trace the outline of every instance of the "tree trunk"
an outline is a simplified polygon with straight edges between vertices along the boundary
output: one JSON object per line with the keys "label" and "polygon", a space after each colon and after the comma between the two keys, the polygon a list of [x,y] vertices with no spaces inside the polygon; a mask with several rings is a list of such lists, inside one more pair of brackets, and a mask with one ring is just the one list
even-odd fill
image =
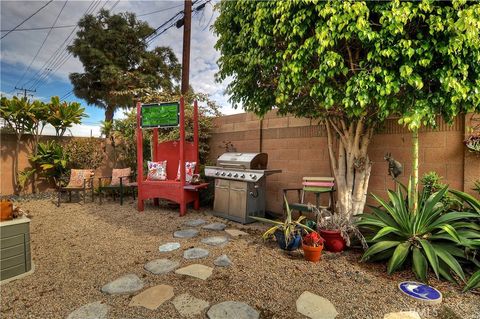
{"label": "tree trunk", "polygon": [[115,109],[113,106],[108,105],[105,110],[105,121],[109,121],[109,122],[113,121],[113,120]]}
{"label": "tree trunk", "polygon": [[419,166],[419,146],[418,129],[415,129],[412,134],[412,164],[413,194],[409,194],[409,196],[413,196],[413,213],[416,213],[418,206],[418,196]]}
{"label": "tree trunk", "polygon": [[13,171],[14,185],[14,193],[15,195],[19,195],[20,191],[18,175],[19,173],[19,158],[20,148],[21,138],[21,134],[17,134],[17,140],[15,154]]}
{"label": "tree trunk", "polygon": [[[342,120],[333,120],[329,119],[325,121],[327,133],[328,145],[330,160],[336,183],[337,196],[336,213],[348,217],[363,213],[364,207],[366,202],[368,185],[372,164],[368,157],[367,150],[373,134],[373,126],[365,125],[364,119],[354,121],[348,125]],[[335,154],[333,144],[335,138],[338,143],[338,150]]]}

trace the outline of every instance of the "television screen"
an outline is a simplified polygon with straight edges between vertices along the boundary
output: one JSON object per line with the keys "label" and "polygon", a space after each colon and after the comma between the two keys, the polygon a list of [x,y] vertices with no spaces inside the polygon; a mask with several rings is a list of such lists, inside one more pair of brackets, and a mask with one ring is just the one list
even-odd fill
{"label": "television screen", "polygon": [[173,127],[179,125],[179,102],[170,102],[168,103],[164,103],[146,104],[142,105],[141,110],[141,124],[142,128],[165,127]]}

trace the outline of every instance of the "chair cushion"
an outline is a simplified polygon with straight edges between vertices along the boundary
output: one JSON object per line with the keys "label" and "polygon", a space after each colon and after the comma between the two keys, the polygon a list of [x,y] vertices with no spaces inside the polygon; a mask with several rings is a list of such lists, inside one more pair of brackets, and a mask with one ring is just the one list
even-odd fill
{"label": "chair cushion", "polygon": [[166,161],[156,162],[152,162],[148,161],[147,166],[148,164],[148,169],[147,180],[158,180],[163,181],[167,179],[167,175],[166,170],[167,161],[165,160]]}
{"label": "chair cushion", "polygon": [[[185,162],[185,179],[187,183],[190,183],[192,181],[192,177],[193,177],[196,165],[196,162]],[[179,181],[180,181],[180,163],[179,161],[176,180]]]}
{"label": "chair cushion", "polygon": [[[69,182],[67,186],[65,187],[70,188],[76,188],[83,187],[85,178],[87,180],[91,178],[94,174],[93,170],[85,169],[72,169],[71,172]],[[88,186],[90,185],[85,185]]]}
{"label": "chair cushion", "polygon": [[[114,186],[119,185],[120,185],[120,177],[129,177],[131,174],[131,168],[125,168],[121,169],[113,169],[112,172],[112,176],[110,185]],[[130,182],[130,180],[128,179],[123,179],[122,182],[122,184],[126,184]]]}

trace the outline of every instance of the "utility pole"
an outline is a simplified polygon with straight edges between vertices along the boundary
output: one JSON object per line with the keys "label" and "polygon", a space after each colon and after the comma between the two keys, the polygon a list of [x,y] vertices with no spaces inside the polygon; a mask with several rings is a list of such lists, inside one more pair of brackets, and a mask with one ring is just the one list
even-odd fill
{"label": "utility pole", "polygon": [[191,24],[192,0],[185,0],[184,9],[184,28],[183,41],[182,64],[182,73],[181,90],[181,94],[184,95],[188,92],[189,88],[189,76],[190,54],[190,48],[191,28]]}
{"label": "utility pole", "polygon": [[[23,88],[17,88],[15,85],[15,89],[21,91],[23,91],[24,98],[26,99],[27,97],[27,92],[33,92],[33,93],[37,91],[35,90],[31,90],[21,87]],[[32,97],[34,96],[32,94],[28,94]]]}

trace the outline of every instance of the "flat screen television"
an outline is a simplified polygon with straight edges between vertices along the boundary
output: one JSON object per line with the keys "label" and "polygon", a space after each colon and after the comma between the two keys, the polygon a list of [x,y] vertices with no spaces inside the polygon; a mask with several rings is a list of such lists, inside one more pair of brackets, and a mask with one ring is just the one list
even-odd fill
{"label": "flat screen television", "polygon": [[163,103],[143,104],[141,108],[141,127],[144,128],[171,127],[175,127],[179,125],[179,102],[169,102],[167,103]]}

